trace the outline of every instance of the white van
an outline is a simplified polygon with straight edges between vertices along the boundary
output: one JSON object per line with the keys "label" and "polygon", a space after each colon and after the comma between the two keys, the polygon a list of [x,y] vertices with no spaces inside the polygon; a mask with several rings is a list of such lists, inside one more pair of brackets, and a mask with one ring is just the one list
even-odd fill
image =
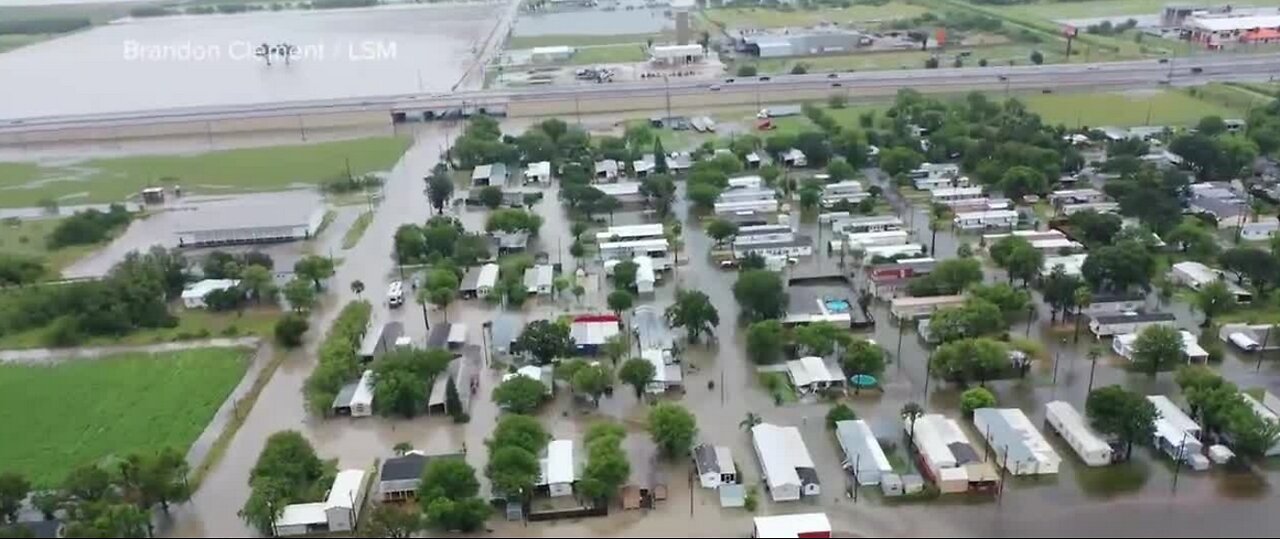
{"label": "white van", "polygon": [[403,283],[400,281],[394,281],[389,286],[387,296],[388,304],[392,309],[403,305],[404,301]]}

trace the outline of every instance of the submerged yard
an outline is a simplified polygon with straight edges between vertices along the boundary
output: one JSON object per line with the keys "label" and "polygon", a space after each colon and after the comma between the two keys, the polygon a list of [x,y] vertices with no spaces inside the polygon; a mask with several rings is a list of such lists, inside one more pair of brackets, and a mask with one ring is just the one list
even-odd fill
{"label": "submerged yard", "polygon": [[114,455],[121,456],[137,451],[153,451],[167,446],[186,450],[203,431],[217,409],[246,372],[249,353],[238,349],[198,349],[157,355],[129,354],[106,358],[68,361],[49,366],[37,365],[0,364],[0,431],[6,433],[0,447],[0,470],[22,473],[37,487],[49,487],[60,481],[70,469]]}

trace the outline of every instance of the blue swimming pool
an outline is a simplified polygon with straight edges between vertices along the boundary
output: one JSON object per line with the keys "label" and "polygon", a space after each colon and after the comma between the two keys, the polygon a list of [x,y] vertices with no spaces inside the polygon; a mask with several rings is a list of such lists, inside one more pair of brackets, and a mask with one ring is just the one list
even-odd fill
{"label": "blue swimming pool", "polygon": [[848,300],[842,299],[824,299],[824,304],[829,313],[837,314],[850,312],[851,306]]}

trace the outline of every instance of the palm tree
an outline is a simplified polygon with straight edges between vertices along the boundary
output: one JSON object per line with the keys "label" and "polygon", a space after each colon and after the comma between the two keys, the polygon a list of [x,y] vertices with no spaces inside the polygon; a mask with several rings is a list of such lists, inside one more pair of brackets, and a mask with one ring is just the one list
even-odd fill
{"label": "palm tree", "polygon": [[744,430],[749,430],[753,427],[763,422],[762,417],[753,412],[748,412],[743,419],[738,426]]}
{"label": "palm tree", "polygon": [[924,414],[923,408],[918,404],[914,402],[907,402],[902,406],[900,413],[904,420],[909,421],[909,439],[914,441],[914,427],[916,420]]}
{"label": "palm tree", "polygon": [[351,291],[359,296],[360,296],[365,289],[365,284],[361,280],[357,279],[351,282],[350,287]]}

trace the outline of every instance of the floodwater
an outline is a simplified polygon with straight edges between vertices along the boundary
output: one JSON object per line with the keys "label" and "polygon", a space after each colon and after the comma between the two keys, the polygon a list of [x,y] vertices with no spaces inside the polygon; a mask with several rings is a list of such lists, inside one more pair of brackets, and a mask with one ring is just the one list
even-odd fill
{"label": "floodwater", "polygon": [[[687,394],[670,396],[696,413],[700,429],[699,441],[730,446],[747,484],[759,484],[760,472],[747,435],[737,426],[747,412],[757,412],[768,421],[800,427],[823,483],[823,495],[786,505],[762,501],[759,514],[825,511],[840,535],[1046,536],[1055,535],[1272,535],[1280,522],[1273,510],[1278,494],[1266,484],[1274,472],[1181,472],[1175,491],[1172,466],[1145,449],[1136,449],[1132,467],[1085,470],[1066,446],[1057,444],[1065,465],[1059,477],[1010,481],[1000,499],[950,498],[928,503],[888,503],[869,490],[861,491],[857,502],[845,497],[840,451],[822,423],[828,404],[802,403],[777,406],[760,386],[744,352],[743,334],[731,288],[735,274],[717,269],[706,255],[713,243],[695,222],[686,223],[681,263],[647,302],[662,307],[669,304],[678,286],[708,293],[722,316],[713,344],[690,344],[685,352]],[[375,459],[390,457],[392,445],[405,440],[429,452],[468,450],[467,461],[483,470],[483,443],[498,414],[487,396],[499,378],[498,371],[484,370],[469,424],[460,426],[436,416],[409,420],[316,418],[304,412],[300,386],[315,364],[314,353],[322,331],[316,330],[301,351],[292,352],[266,388],[225,454],[189,503],[177,506],[162,531],[169,536],[253,536],[235,513],[247,497],[247,475],[267,436],[282,429],[301,430],[324,458],[338,459],[342,467],[370,468]],[[656,461],[654,447],[642,430],[644,412],[627,386],[619,385],[597,408],[573,402],[566,390],[538,416],[557,437],[577,437],[589,423],[604,416],[623,421],[630,431],[625,446],[632,459],[634,484],[666,483],[671,497],[652,511],[616,513],[609,517],[527,525],[492,519],[489,524],[499,536],[744,536],[750,532],[750,515],[742,510],[720,510],[713,492],[688,486],[688,463]],[[337,256],[343,259],[313,327],[326,328],[343,302],[356,298],[345,284],[360,278],[367,286],[365,297],[375,302],[375,321],[401,320],[411,337],[421,343],[426,334],[422,310],[412,303],[392,312],[381,303],[381,290],[399,275],[390,255],[394,229],[402,223],[424,221],[430,214],[421,179],[430,169],[447,139],[457,135],[458,125],[417,125],[417,142],[390,174],[383,201],[361,243]],[[925,396],[925,350],[912,331],[899,332],[882,305],[875,306],[879,326],[867,333],[896,356],[886,371],[884,392],[864,392],[851,398],[851,405],[883,439],[901,443],[898,410],[905,401],[920,401],[930,410],[957,416],[958,390],[934,380]],[[1082,408],[1090,365],[1083,359],[1089,337],[1076,344],[1047,330],[1045,312],[1028,328],[1016,324],[1010,332],[1020,336],[1025,331],[1046,344],[1050,356],[1037,362],[1027,379],[988,383],[1002,404],[1020,407],[1038,424],[1043,418],[1043,402],[1057,398]],[[532,249],[570,268],[568,226],[553,187],[534,209],[547,219]],[[579,305],[573,297],[533,300],[519,312],[527,320],[603,308],[606,288],[591,286]],[[1114,358],[1098,362],[1095,387],[1116,382],[1154,392],[1175,394],[1171,373],[1153,379],[1122,370]],[[1268,361],[1258,373],[1249,358],[1228,357],[1219,370],[1243,387],[1264,386],[1279,392],[1276,362]],[[448,320],[468,324],[473,355],[480,325],[501,308],[470,299],[449,306]],[[910,220],[918,242],[929,243],[923,209],[899,209],[916,213]],[[471,229],[480,228],[486,212],[481,210],[450,208]],[[960,242],[949,231],[939,232],[937,252],[950,257]],[[618,212],[616,225],[645,222],[640,212]],[[825,232],[807,222],[800,227],[821,246]],[[1195,328],[1195,319],[1181,306],[1173,308],[1185,328]],[[822,254],[802,264],[835,265],[836,261]],[[1129,470],[1139,479],[1117,486],[1115,478]],[[443,320],[446,313],[430,310],[432,324]],[[685,202],[677,203],[677,215],[687,215]],[[587,269],[595,275],[599,264],[587,261]],[[1060,360],[1054,380],[1053,358]],[[508,133],[522,128],[509,122]]]}
{"label": "floodwater", "polygon": [[[357,10],[294,11],[156,18],[123,21],[0,54],[0,73],[13,74],[12,83],[0,85],[0,118],[10,119],[58,115],[91,114],[171,108],[342,98],[402,93],[451,91],[471,67],[502,18],[504,3],[409,5]],[[260,43],[288,43],[298,47],[298,54],[287,64],[277,57],[270,66],[252,52]]]}
{"label": "floodwater", "polygon": [[674,21],[667,17],[661,9],[638,7],[630,10],[620,8],[611,12],[600,9],[522,14],[514,28],[513,36],[522,36],[562,35],[566,34],[583,35],[643,34],[660,32],[667,28],[674,28]]}

